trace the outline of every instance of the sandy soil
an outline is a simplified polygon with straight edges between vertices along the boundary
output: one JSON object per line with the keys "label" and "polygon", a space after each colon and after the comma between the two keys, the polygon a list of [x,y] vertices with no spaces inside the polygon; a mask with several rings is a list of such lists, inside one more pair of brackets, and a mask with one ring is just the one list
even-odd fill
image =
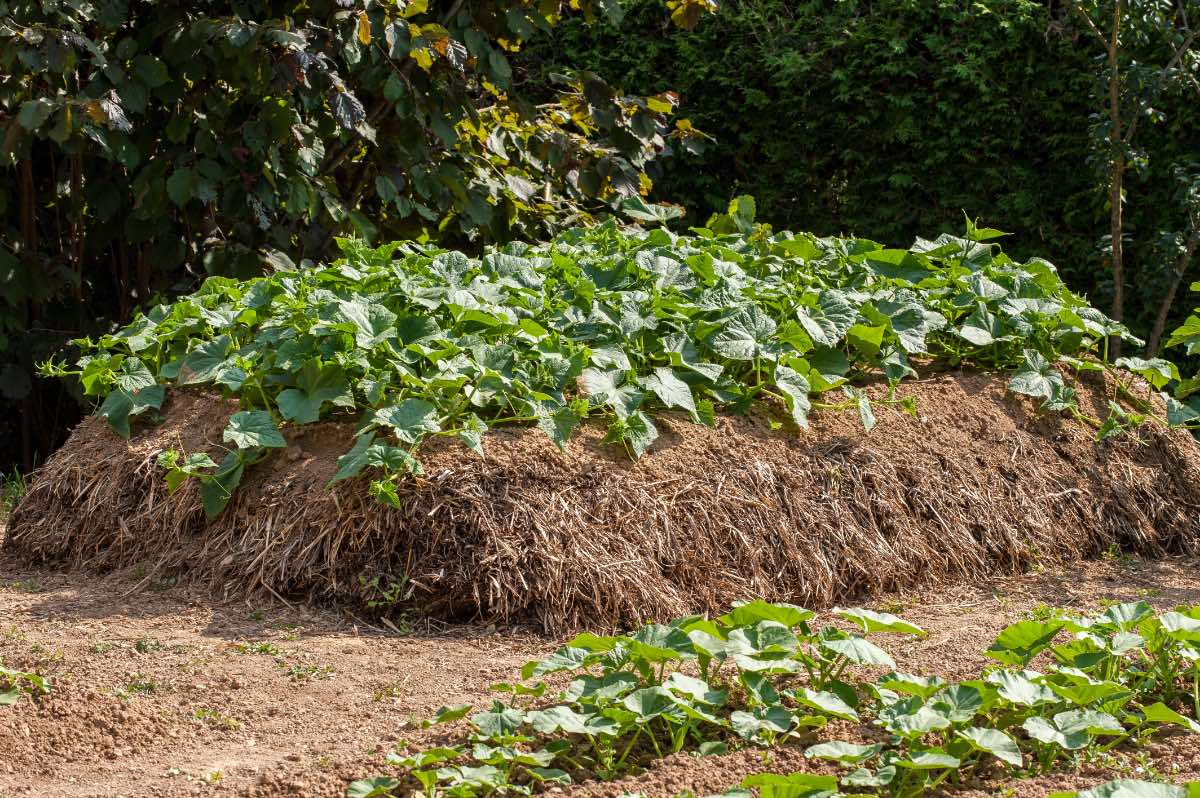
{"label": "sandy soil", "polygon": [[[333,611],[273,604],[219,603],[202,594],[169,584],[140,585],[145,576],[136,568],[103,576],[27,569],[0,557],[0,658],[7,664],[54,676],[53,696],[0,709],[0,798],[23,796],[341,796],[349,779],[385,773],[382,755],[398,743],[430,737],[411,723],[445,704],[486,701],[488,684],[513,677],[523,662],[552,650],[558,642],[521,629],[468,627],[377,628]],[[931,633],[923,639],[890,643],[902,670],[964,678],[986,663],[980,653],[1002,626],[1046,604],[1092,609],[1105,599],[1145,599],[1160,607],[1200,603],[1200,562],[1183,560],[1141,561],[1119,558],[1081,564],[1062,572],[1045,572],[912,595],[895,595],[871,604],[920,623]],[[805,766],[799,747],[766,753],[755,749],[701,759],[680,754],[646,772],[617,783],[579,784],[565,792],[579,796],[616,796],[627,790],[668,797],[688,788],[699,795],[725,790],[750,772],[798,770]],[[1200,736],[1163,738],[1148,751],[1090,763],[1077,772],[986,787],[972,795],[1041,796],[1054,789],[1079,788],[1119,776],[1200,779]]]}

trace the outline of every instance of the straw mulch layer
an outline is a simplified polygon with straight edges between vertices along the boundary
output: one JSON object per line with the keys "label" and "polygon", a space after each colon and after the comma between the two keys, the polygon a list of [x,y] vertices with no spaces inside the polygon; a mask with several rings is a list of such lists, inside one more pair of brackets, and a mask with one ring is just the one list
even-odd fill
{"label": "straw mulch layer", "polygon": [[[1200,551],[1200,449],[1187,433],[1146,425],[1134,436],[1096,444],[1092,428],[1068,418],[1037,416],[1030,401],[1005,392],[1003,377],[978,374],[944,374],[905,384],[900,393],[916,394],[919,420],[880,406],[878,426],[868,435],[854,413],[818,413],[809,431],[773,430],[766,415],[720,419],[714,430],[667,416],[656,421],[662,434],[650,453],[633,464],[615,447],[601,445],[602,429],[587,427],[561,453],[535,428],[490,432],[485,460],[449,440],[422,450],[426,476],[402,487],[403,510],[385,509],[367,495],[365,479],[325,489],[339,455],[349,449],[353,425],[329,422],[288,431],[289,448],[251,471],[224,514],[207,524],[193,484],[168,497],[156,456],[169,446],[220,455],[221,430],[236,405],[210,396],[176,391],[168,399],[162,424],[136,428],[132,441],[121,440],[98,418],[87,419],[33,479],[31,488],[12,515],[5,546],[23,559],[105,570],[139,563],[204,581],[226,596],[258,591],[359,604],[379,595],[368,585],[378,575],[383,586],[406,576],[407,608],[436,617],[536,622],[550,633],[581,626],[608,626],[726,606],[737,598],[760,597],[817,606],[890,590],[1099,554],[1113,544],[1139,552]],[[1087,384],[1079,388],[1084,408],[1105,417],[1103,391]]]}

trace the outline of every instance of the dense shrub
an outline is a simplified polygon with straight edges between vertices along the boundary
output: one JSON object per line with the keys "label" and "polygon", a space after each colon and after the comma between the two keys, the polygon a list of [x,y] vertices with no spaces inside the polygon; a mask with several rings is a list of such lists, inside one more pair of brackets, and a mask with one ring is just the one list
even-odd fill
{"label": "dense shrub", "polygon": [[[669,127],[674,96],[640,98],[618,95],[592,74],[557,76],[539,106],[521,99],[509,59],[523,41],[576,11],[585,24],[612,3],[494,0],[346,0],[161,3],[140,1],[98,3],[0,2],[0,286],[0,398],[1,452],[20,452],[25,463],[47,447],[75,409],[31,379],[34,362],[69,338],[128,317],[155,297],[193,287],[203,274],[247,275],[332,252],[334,234],[442,240],[465,246],[520,236],[539,237],[650,188],[649,161],[692,133]],[[708,0],[675,0],[658,8],[658,17],[692,25],[713,6]]]}

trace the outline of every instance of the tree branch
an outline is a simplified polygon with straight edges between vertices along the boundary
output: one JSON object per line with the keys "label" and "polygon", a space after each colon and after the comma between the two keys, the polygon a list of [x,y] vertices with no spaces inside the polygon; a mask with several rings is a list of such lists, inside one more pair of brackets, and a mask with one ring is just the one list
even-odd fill
{"label": "tree branch", "polygon": [[1173,276],[1167,292],[1159,306],[1154,325],[1147,341],[1146,354],[1148,358],[1156,357],[1160,351],[1162,338],[1177,291],[1187,271],[1198,244],[1200,244],[1200,219],[1192,218],[1193,229],[1183,251],[1180,255],[1173,271]]}

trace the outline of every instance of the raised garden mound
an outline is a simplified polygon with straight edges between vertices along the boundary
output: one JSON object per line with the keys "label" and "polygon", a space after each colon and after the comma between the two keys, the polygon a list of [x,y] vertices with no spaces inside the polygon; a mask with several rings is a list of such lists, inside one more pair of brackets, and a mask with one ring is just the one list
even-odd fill
{"label": "raised garden mound", "polygon": [[[604,430],[588,423],[561,451],[536,428],[497,429],[488,434],[486,460],[443,438],[422,447],[425,476],[401,484],[401,510],[378,505],[362,478],[325,488],[352,442],[353,424],[332,421],[285,430],[289,448],[249,472],[225,511],[213,522],[206,521],[194,482],[169,497],[156,456],[170,447],[214,453],[235,402],[177,389],[169,395],[160,424],[135,426],[131,441],[120,439],[101,418],[88,418],[38,473],[10,520],[5,546],[24,559],[95,569],[150,565],[150,574],[181,573],[228,596],[257,592],[358,605],[381,598],[379,588],[404,580],[406,597],[394,607],[441,618],[536,623],[546,631],[613,626],[728,606],[732,600],[755,597],[819,607],[868,594],[1097,555],[1114,545],[1143,553],[1200,552],[1200,450],[1187,432],[1146,424],[1135,432],[1097,444],[1094,429],[1068,417],[1037,414],[1032,400],[1006,392],[1004,377],[977,373],[940,373],[902,384],[899,394],[916,396],[918,418],[877,406],[878,425],[868,434],[855,413],[814,412],[810,431],[772,423],[765,409],[744,417],[720,417],[712,429],[670,415],[657,417],[661,438],[636,464],[617,447],[600,443]],[[1078,386],[1080,408],[1099,417],[1107,416],[1105,386],[1084,382]]]}

